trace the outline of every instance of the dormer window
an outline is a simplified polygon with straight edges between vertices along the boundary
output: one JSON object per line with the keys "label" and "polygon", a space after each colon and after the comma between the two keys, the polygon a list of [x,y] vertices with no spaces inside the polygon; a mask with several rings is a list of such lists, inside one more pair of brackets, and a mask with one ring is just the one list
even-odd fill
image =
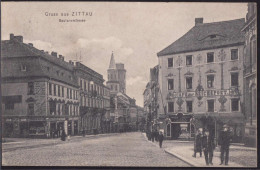
{"label": "dormer window", "polygon": [[21,71],[26,71],[26,66],[25,65],[21,65]]}
{"label": "dormer window", "polygon": [[56,71],[56,72],[59,77],[59,71]]}

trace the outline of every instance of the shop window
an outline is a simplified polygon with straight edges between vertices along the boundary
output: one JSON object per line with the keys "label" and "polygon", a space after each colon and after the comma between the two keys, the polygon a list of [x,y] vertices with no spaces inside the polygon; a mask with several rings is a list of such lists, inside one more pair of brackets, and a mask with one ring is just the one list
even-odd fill
{"label": "shop window", "polygon": [[14,103],[12,102],[7,102],[9,103],[5,103],[5,110],[14,110]]}
{"label": "shop window", "polygon": [[173,67],[173,58],[168,58],[168,65],[169,69],[171,67]]}
{"label": "shop window", "polygon": [[186,65],[188,66],[192,65],[192,55],[188,55],[187,57],[186,55]]}
{"label": "shop window", "polygon": [[174,80],[172,79],[168,79],[168,90],[173,90],[174,88]]}
{"label": "shop window", "polygon": [[35,104],[32,103],[28,104],[28,115],[34,115],[34,105]]}
{"label": "shop window", "polygon": [[239,99],[231,99],[231,107],[232,111],[239,111]]}
{"label": "shop window", "polygon": [[214,75],[207,75],[207,87],[209,88],[213,88],[214,86]]}
{"label": "shop window", "polygon": [[188,113],[192,112],[192,101],[186,101],[187,107],[187,111]]}
{"label": "shop window", "polygon": [[238,60],[238,49],[231,49],[231,60]]}
{"label": "shop window", "polygon": [[238,86],[239,85],[238,80],[238,73],[231,73],[231,86]]}
{"label": "shop window", "polygon": [[207,54],[207,63],[215,62],[214,61],[214,53],[212,52],[208,53]]}
{"label": "shop window", "polygon": [[168,112],[174,112],[174,102],[168,102]]}
{"label": "shop window", "polygon": [[208,106],[208,110],[207,108],[208,112],[214,112],[214,99],[210,100],[207,101]]}
{"label": "shop window", "polygon": [[28,94],[30,95],[34,94],[34,83],[32,82],[28,82]]}
{"label": "shop window", "polygon": [[192,77],[186,77],[186,89],[192,89]]}

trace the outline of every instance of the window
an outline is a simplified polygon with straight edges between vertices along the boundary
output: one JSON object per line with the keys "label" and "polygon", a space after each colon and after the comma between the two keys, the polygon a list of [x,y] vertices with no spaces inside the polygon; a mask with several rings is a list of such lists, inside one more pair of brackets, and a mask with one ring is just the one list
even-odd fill
{"label": "window", "polygon": [[6,102],[5,105],[5,110],[13,110],[14,108],[14,102]]}
{"label": "window", "polygon": [[168,58],[168,67],[173,67],[173,58]]}
{"label": "window", "polygon": [[232,111],[239,111],[239,99],[231,99],[231,107]]}
{"label": "window", "polygon": [[207,101],[208,105],[208,112],[214,112],[214,99],[210,100]]}
{"label": "window", "polygon": [[231,60],[237,60],[238,58],[238,49],[232,49],[231,52]]}
{"label": "window", "polygon": [[49,83],[49,95],[52,95],[52,85],[53,84]]}
{"label": "window", "polygon": [[87,89],[86,85],[86,81],[84,81],[84,91],[88,90]]}
{"label": "window", "polygon": [[80,86],[82,89],[82,80],[80,80]]}
{"label": "window", "polygon": [[174,88],[174,80],[172,79],[168,79],[168,90],[173,90]]}
{"label": "window", "polygon": [[28,94],[30,95],[34,94],[34,83],[32,82],[28,82]]}
{"label": "window", "polygon": [[34,105],[35,104],[32,103],[28,104],[28,115],[34,115]]}
{"label": "window", "polygon": [[215,62],[214,61],[214,53],[212,52],[208,53],[207,54],[207,63]]}
{"label": "window", "polygon": [[60,86],[58,84],[58,96],[60,96]]}
{"label": "window", "polygon": [[88,81],[88,93],[90,90],[90,83]]}
{"label": "window", "polygon": [[21,71],[26,71],[26,66],[25,65],[21,65]]}
{"label": "window", "polygon": [[117,92],[118,88],[117,90],[117,85],[115,85],[115,89]]}
{"label": "window", "polygon": [[113,85],[111,85],[111,90],[113,90]]}
{"label": "window", "polygon": [[192,89],[192,77],[186,77],[186,89]]}
{"label": "window", "polygon": [[214,86],[214,75],[207,75],[207,87],[209,88],[213,88]]}
{"label": "window", "polygon": [[174,102],[168,102],[168,112],[174,112]]}
{"label": "window", "polygon": [[67,87],[67,98],[69,98],[69,89]]}
{"label": "window", "polygon": [[210,35],[211,40],[212,39],[216,38],[216,35]]}
{"label": "window", "polygon": [[187,65],[192,65],[192,55],[188,55],[187,57],[186,55],[186,65],[189,66]]}
{"label": "window", "polygon": [[62,87],[62,97],[64,97],[64,87]]}
{"label": "window", "polygon": [[54,94],[56,97],[56,85],[54,83]]}
{"label": "window", "polygon": [[188,113],[192,112],[192,101],[186,101],[187,107],[187,111]]}
{"label": "window", "polygon": [[59,77],[59,71],[56,71],[56,72]]}
{"label": "window", "polygon": [[50,69],[50,67],[46,67],[47,69],[48,72]]}
{"label": "window", "polygon": [[70,99],[72,99],[72,89],[70,89]]}
{"label": "window", "polygon": [[239,85],[238,78],[238,73],[231,73],[231,86],[238,86]]}

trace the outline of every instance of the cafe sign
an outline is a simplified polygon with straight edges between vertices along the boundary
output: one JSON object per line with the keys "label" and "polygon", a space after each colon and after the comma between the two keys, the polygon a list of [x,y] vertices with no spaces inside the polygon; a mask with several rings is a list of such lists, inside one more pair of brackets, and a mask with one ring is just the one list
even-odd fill
{"label": "cafe sign", "polygon": [[235,89],[228,89],[226,90],[210,90],[196,91],[182,92],[178,92],[168,93],[167,99],[169,99],[181,97],[199,97],[197,96],[206,97],[223,96],[237,96],[239,95],[239,91]]}

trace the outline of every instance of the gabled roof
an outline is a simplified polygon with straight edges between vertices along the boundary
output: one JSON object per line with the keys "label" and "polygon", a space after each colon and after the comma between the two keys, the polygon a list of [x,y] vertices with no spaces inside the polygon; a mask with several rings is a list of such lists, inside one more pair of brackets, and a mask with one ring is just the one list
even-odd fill
{"label": "gabled roof", "polygon": [[[56,57],[50,55],[27,44],[20,42],[16,40],[6,40],[1,42],[1,50],[2,62],[1,66],[2,74],[2,78],[15,78],[38,77],[48,77],[74,86],[78,86],[77,81],[73,73],[73,65],[66,62]],[[38,58],[41,58],[58,66],[63,69],[58,70],[51,70],[53,69],[48,70],[44,65]],[[21,65],[25,65],[28,69],[24,72],[20,70]],[[60,73],[64,72],[64,76],[58,75],[56,71]]]}
{"label": "gabled roof", "polygon": [[[158,57],[167,55],[183,53],[188,52],[204,50],[209,49],[220,48],[226,46],[235,45],[244,43],[244,37],[242,31],[241,33],[241,29],[245,23],[245,19],[243,17],[242,19],[238,19],[234,20],[218,22],[199,24],[196,25],[180,38],[167,47],[161,51],[157,53]],[[215,38],[211,38],[211,36],[213,37]]]}

